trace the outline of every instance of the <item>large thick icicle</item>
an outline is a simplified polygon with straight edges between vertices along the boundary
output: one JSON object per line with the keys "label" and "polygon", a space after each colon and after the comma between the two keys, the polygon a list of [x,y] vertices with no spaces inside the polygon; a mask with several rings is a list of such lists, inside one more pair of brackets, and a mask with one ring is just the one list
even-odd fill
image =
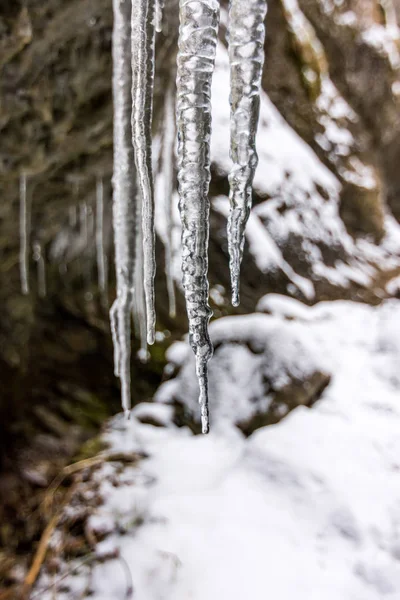
{"label": "large thick icicle", "polygon": [[207,278],[208,262],[209,212],[210,208],[208,194],[210,179],[211,93],[211,81],[214,68],[220,8],[218,0],[180,0],[180,18],[177,87],[178,157],[179,203],[182,225],[182,241],[183,251],[182,264],[183,280],[189,323],[189,335],[190,343],[196,357],[196,369],[199,382],[202,429],[205,434],[209,429],[207,364],[212,354],[212,347],[208,332],[208,325],[211,313],[208,303],[208,282]]}
{"label": "large thick icicle", "polygon": [[164,109],[164,129],[162,158],[165,196],[164,200],[166,229],[165,246],[166,275],[167,285],[167,290],[169,301],[169,313],[171,317],[175,317],[176,313],[176,303],[173,274],[172,269],[172,229],[173,225],[172,210],[173,181],[174,175],[175,150],[176,136],[175,113],[175,96],[173,87],[170,83],[166,93]]}
{"label": "large thick icicle", "polygon": [[231,0],[229,14],[229,52],[231,75],[231,142],[230,153],[233,164],[229,177],[231,210],[228,223],[228,240],[232,289],[232,304],[236,307],[239,303],[239,290],[240,268],[243,252],[245,227],[250,213],[252,202],[252,185],[258,161],[256,150],[256,134],[258,124],[261,80],[264,57],[264,44],[265,30],[264,23],[267,7],[267,0]]}
{"label": "large thick icicle", "polygon": [[147,340],[149,344],[154,344],[156,315],[155,310],[154,281],[156,265],[155,260],[154,203],[154,191],[152,166],[151,135],[154,75],[155,17],[155,0],[134,0],[132,7],[132,136],[138,180],[142,204],[143,254],[143,263],[144,285],[146,302]]}
{"label": "large thick icicle", "polygon": [[111,327],[113,336],[115,373],[121,380],[122,405],[125,411],[129,411],[131,405],[130,374],[131,342],[131,317],[133,294],[135,251],[135,221],[136,217],[135,196],[135,176],[134,157],[131,138],[131,93],[132,85],[131,62],[131,0],[113,0],[114,19],[113,40],[113,69],[114,130],[113,221],[115,240],[115,254],[117,289],[117,297],[110,311]]}
{"label": "large thick icicle", "polygon": [[23,294],[29,294],[29,248],[30,226],[29,208],[27,198],[27,178],[24,172],[20,177],[20,216],[19,220],[20,234],[20,243],[19,260],[20,272],[21,290]]}

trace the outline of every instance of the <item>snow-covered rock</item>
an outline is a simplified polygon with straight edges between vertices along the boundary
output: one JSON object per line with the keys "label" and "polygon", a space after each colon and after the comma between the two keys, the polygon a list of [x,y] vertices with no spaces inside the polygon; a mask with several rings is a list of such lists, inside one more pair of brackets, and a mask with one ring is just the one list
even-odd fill
{"label": "snow-covered rock", "polygon": [[[255,428],[278,421],[297,405],[313,405],[329,382],[329,373],[320,354],[318,346],[304,335],[303,324],[283,323],[274,317],[258,314],[238,317],[226,317],[213,322],[210,327],[210,334],[214,347],[214,355],[209,367],[209,389],[211,401],[212,422],[232,423],[238,425],[245,433],[251,433]],[[156,401],[177,405],[183,422],[199,422],[198,393],[194,355],[188,345],[179,342],[172,346],[167,354],[167,371],[173,372],[180,368],[178,376],[162,385],[155,397]],[[283,304],[289,300],[283,297]],[[304,306],[293,300],[296,305]]]}

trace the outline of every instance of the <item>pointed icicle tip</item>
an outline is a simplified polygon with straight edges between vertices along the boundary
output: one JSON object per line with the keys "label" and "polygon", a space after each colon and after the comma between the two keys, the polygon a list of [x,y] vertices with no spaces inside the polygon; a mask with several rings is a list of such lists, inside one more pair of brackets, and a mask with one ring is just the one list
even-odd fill
{"label": "pointed icicle tip", "polygon": [[238,307],[240,304],[240,296],[238,286],[234,286],[234,287],[232,290],[232,300],[231,300],[233,308],[234,307]]}
{"label": "pointed icicle tip", "polygon": [[210,430],[208,416],[206,417],[202,417],[202,434],[206,434],[205,435],[209,434]]}

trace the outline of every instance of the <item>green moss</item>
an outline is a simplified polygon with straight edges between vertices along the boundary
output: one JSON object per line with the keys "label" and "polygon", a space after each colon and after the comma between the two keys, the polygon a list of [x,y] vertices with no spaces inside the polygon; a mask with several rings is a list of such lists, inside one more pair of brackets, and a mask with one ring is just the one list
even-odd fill
{"label": "green moss", "polygon": [[86,394],[83,402],[76,399],[70,400],[71,399],[62,398],[59,402],[59,408],[65,417],[77,424],[85,430],[97,430],[105,421],[110,415],[110,411],[108,406],[98,396],[90,394]]}
{"label": "green moss", "polygon": [[152,346],[150,346],[149,350],[151,357],[152,361],[156,371],[164,368],[166,361],[165,355],[166,353],[166,346],[159,344],[155,344]]}

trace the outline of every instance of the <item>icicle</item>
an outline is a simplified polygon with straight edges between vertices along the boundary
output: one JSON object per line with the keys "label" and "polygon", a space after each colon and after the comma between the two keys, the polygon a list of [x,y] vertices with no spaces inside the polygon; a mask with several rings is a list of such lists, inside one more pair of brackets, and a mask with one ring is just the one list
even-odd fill
{"label": "icicle", "polygon": [[97,262],[98,284],[104,302],[106,302],[107,292],[107,277],[106,258],[104,248],[104,191],[103,178],[98,176],[96,183],[96,254]]}
{"label": "icicle", "polygon": [[76,206],[70,206],[69,209],[69,224],[71,228],[75,228],[77,224],[77,211]]}
{"label": "icicle", "polygon": [[211,83],[214,67],[219,18],[219,2],[215,0],[180,0],[180,19],[177,88],[178,157],[179,205],[182,224],[182,241],[183,251],[182,264],[183,280],[189,323],[189,335],[190,343],[196,357],[196,370],[199,381],[202,428],[204,434],[209,431],[207,364],[212,354],[212,347],[208,332],[208,324],[211,314],[208,302],[208,287],[207,272],[208,268],[209,206],[208,192],[210,180]]}
{"label": "icicle", "polygon": [[29,209],[27,199],[27,180],[26,175],[24,172],[20,177],[20,219],[19,223],[20,227],[20,245],[19,260],[20,272],[21,288],[22,294],[29,294],[29,248],[30,224]]}
{"label": "icicle", "polygon": [[85,295],[85,299],[89,301],[93,300],[93,295],[91,291],[92,285],[92,250],[91,246],[94,235],[94,216],[92,207],[85,201],[80,204],[80,234],[83,238],[84,244],[84,278],[86,290]]}
{"label": "icicle", "polygon": [[158,34],[162,31],[162,23],[164,4],[164,0],[156,0],[155,15],[155,29]]}
{"label": "icicle", "polygon": [[86,202],[81,202],[79,206],[79,226],[80,236],[83,238],[84,242],[84,247],[86,248],[88,244],[88,235],[87,212],[87,206]]}
{"label": "icicle", "polygon": [[140,346],[139,357],[144,363],[147,359],[148,353],[146,329],[146,310],[145,295],[143,281],[143,243],[141,221],[141,202],[140,195],[137,199],[136,211],[136,229],[135,234],[136,238],[135,245],[136,256],[134,276],[134,292],[133,315],[136,336],[140,341]]}
{"label": "icicle", "polygon": [[155,309],[154,286],[155,268],[154,197],[151,150],[151,133],[154,79],[155,11],[155,0],[138,0],[133,4],[132,17],[132,136],[138,180],[142,203],[143,251],[143,262],[144,286],[146,302],[147,340],[149,344],[154,344],[156,318]]}
{"label": "icicle", "polygon": [[228,225],[228,239],[232,288],[232,304],[236,307],[239,303],[239,288],[240,268],[243,252],[245,227],[250,213],[252,202],[252,185],[258,161],[255,144],[259,112],[259,98],[264,57],[264,44],[265,30],[264,23],[267,7],[267,0],[231,0],[229,15],[229,54],[231,70],[231,142],[230,153],[233,164],[229,177],[231,210]]}
{"label": "icicle", "polygon": [[165,101],[164,118],[163,157],[163,172],[165,189],[164,192],[165,196],[164,200],[166,229],[165,247],[165,251],[167,290],[169,302],[169,313],[171,318],[176,317],[176,303],[173,274],[172,269],[172,229],[173,225],[172,212],[173,183],[174,177],[175,149],[176,136],[175,115],[175,96],[172,83],[167,90]]}
{"label": "icicle", "polygon": [[37,265],[37,278],[38,294],[40,298],[45,298],[47,292],[46,279],[45,262],[40,242],[36,241],[33,245],[33,259]]}
{"label": "icicle", "polygon": [[115,373],[121,380],[122,405],[127,414],[131,405],[131,378],[130,369],[131,347],[131,316],[133,296],[133,286],[135,255],[135,220],[136,216],[135,197],[134,157],[131,138],[131,101],[132,79],[130,56],[131,52],[131,0],[113,0],[114,21],[113,36],[113,80],[114,126],[113,222],[115,241],[115,254],[117,289],[117,297],[110,311],[111,328],[113,337]]}

